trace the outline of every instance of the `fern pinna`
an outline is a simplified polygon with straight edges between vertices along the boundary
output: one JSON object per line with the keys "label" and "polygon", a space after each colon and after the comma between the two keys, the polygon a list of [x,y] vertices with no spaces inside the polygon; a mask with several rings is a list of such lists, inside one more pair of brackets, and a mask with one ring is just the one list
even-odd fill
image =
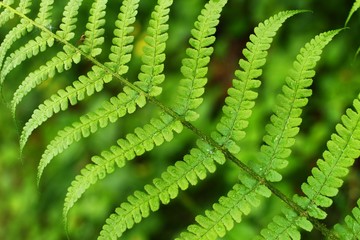
{"label": "fern pinna", "polygon": [[[209,134],[199,129],[194,122],[201,117],[199,109],[203,101],[208,70],[216,37],[216,30],[227,0],[210,0],[205,4],[193,26],[179,73],[182,77],[174,91],[174,97],[170,104],[162,102],[163,84],[166,79],[166,55],[170,14],[173,4],[173,0],[158,0],[152,11],[144,39],[141,63],[136,80],[126,78],[134,52],[134,30],[141,0],[123,0],[114,23],[107,23],[107,0],[95,0],[88,7],[89,16],[83,33],[78,30],[79,12],[85,6],[82,0],[69,0],[64,7],[58,29],[53,32],[53,23],[59,20],[52,15],[56,4],[53,0],[42,0],[34,20],[28,16],[32,9],[32,1],[22,0],[17,4],[10,0],[5,0],[0,3],[1,10],[0,27],[18,20],[2,40],[0,47],[0,85],[2,90],[11,77],[11,73],[37,56],[56,47],[55,54],[22,78],[8,105],[14,116],[25,98],[46,81],[74,68],[77,63],[90,62],[92,66],[67,86],[61,88],[38,105],[22,128],[20,139],[20,148],[22,152],[32,134],[57,113],[66,111],[110,85],[122,86],[121,90],[58,132],[45,148],[38,166],[38,182],[51,161],[74,144],[93,135],[109,125],[138,112],[140,108],[157,108],[159,111],[133,130],[117,140],[115,144],[94,156],[73,180],[66,194],[62,217],[67,225],[69,211],[90,187],[139,157],[175,139],[175,135],[188,128],[197,138],[194,146],[186,154],[140,190],[136,190],[107,218],[98,239],[112,239],[122,237],[124,233],[174,199],[178,199],[181,191],[185,191],[203,181],[220,166],[230,161],[238,171],[238,177],[227,194],[220,196],[216,202],[178,235],[177,239],[218,239],[228,233],[267,198],[273,195],[285,202],[284,214],[274,217],[271,223],[259,233],[258,239],[301,239],[301,229],[309,231],[316,227],[326,238],[355,239],[359,236],[360,216],[359,205],[355,207],[344,223],[340,222],[331,230],[321,222],[328,215],[324,210],[332,205],[332,197],[336,196],[355,159],[359,157],[360,149],[359,115],[360,103],[358,99],[354,99],[353,106],[346,111],[328,143],[322,159],[318,160],[306,182],[301,186],[304,196],[295,195],[291,198],[279,190],[274,183],[283,181],[281,171],[286,167],[302,121],[301,115],[312,94],[311,86],[314,80],[316,63],[320,60],[322,51],[341,30],[327,31],[316,36],[301,48],[284,83],[268,123],[265,128],[266,133],[256,159],[248,164],[241,161],[239,153],[246,150],[241,147],[257,99],[263,70],[271,44],[277,32],[287,19],[304,11],[297,10],[281,12],[258,24],[242,52],[245,58],[239,60],[238,67],[214,130]],[[106,24],[113,24],[113,36],[109,50],[105,46]],[[345,24],[358,7],[356,1]],[[101,61],[103,52],[108,52],[107,60]],[[20,45],[11,53],[12,47],[21,41]]]}

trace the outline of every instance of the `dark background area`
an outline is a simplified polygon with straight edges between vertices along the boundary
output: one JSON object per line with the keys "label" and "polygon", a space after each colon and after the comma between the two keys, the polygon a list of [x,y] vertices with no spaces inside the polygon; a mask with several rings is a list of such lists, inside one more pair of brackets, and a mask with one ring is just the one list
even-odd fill
{"label": "dark background area", "polygon": [[[10,73],[5,82],[3,92],[5,102],[0,105],[0,239],[67,239],[62,220],[62,206],[68,186],[81,169],[90,162],[91,157],[108,148],[136,127],[141,126],[156,112],[156,106],[149,106],[99,131],[91,137],[73,145],[53,161],[45,170],[40,186],[36,185],[37,166],[42,153],[59,130],[75,121],[83,114],[100,106],[103,101],[118,93],[122,87],[116,80],[107,85],[104,91],[98,93],[66,111],[55,115],[33,133],[21,158],[18,145],[19,132],[35,108],[59,89],[68,85],[90,69],[92,63],[85,61],[43,83],[20,103],[14,122],[7,107],[13,93],[26,75],[43,64],[63,46],[56,42],[51,51],[41,54]],[[213,130],[218,119],[223,102],[246,43],[255,26],[280,11],[294,9],[307,9],[313,12],[297,15],[286,22],[276,37],[268,56],[257,101],[250,122],[246,137],[241,144],[242,150],[239,158],[247,164],[256,157],[273,106],[286,76],[300,48],[313,37],[322,32],[343,27],[353,1],[325,0],[318,1],[308,0],[230,0],[224,10],[216,35],[215,50],[209,68],[209,81],[203,104],[200,109],[201,117],[195,124],[203,131],[209,133]],[[317,67],[317,74],[314,79],[313,94],[303,114],[303,122],[287,168],[282,171],[284,181],[275,185],[289,196],[301,192],[300,185],[305,181],[316,161],[326,148],[326,143],[342,115],[360,91],[360,65],[358,59],[353,59],[360,44],[360,13],[355,13],[347,29],[339,34],[324,51],[323,56]],[[141,190],[145,184],[161,174],[167,166],[182,158],[194,144],[196,137],[187,129],[172,141],[132,161],[124,168],[117,171],[89,189],[70,212],[69,221],[69,239],[95,239],[108,215],[135,190]],[[219,167],[217,172],[198,185],[180,194],[178,198],[152,215],[123,236],[126,240],[173,239],[187,226],[192,223],[195,216],[211,206],[221,195],[226,193],[236,181],[239,171],[231,162]],[[165,69],[167,76],[161,101],[166,102],[173,97],[177,82],[181,79],[179,68],[187,46],[190,30],[205,1],[195,0],[175,0],[170,16],[170,26]],[[275,197],[266,200],[228,234],[224,239],[249,239],[259,233],[285,205]],[[331,212],[325,223],[330,227],[348,214],[360,196],[360,168],[357,162],[350,172],[339,195],[335,197]],[[131,82],[138,77],[146,26],[156,1],[141,0],[134,33],[135,40],[133,57],[127,77]],[[112,28],[122,1],[109,1],[107,10],[106,35],[103,53],[97,58],[102,62],[107,61],[112,35]],[[77,43],[85,29],[85,22],[88,16],[87,10],[91,2],[86,2],[79,15],[79,22],[73,44]],[[51,27],[56,31],[65,1],[56,1],[54,8],[57,19]],[[6,32],[18,23],[18,18],[0,30],[0,42],[5,38]],[[316,230],[312,234],[304,233],[304,239],[322,238]],[[19,40],[9,53],[27,41]],[[34,12],[29,15],[35,17],[38,3],[34,3]],[[34,31],[29,34],[37,37],[39,32]]]}

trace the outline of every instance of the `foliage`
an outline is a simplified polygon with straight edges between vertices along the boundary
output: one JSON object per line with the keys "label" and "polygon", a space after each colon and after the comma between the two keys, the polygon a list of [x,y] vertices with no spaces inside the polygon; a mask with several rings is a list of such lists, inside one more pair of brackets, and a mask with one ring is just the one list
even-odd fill
{"label": "foliage", "polygon": [[[170,0],[158,0],[154,6],[147,1],[125,0],[120,3],[96,0],[90,4],[80,0],[70,0],[62,5],[51,0],[44,0],[34,8],[32,1],[22,0],[17,3],[11,0],[4,0],[0,5],[0,26],[5,34],[0,44],[0,87],[3,97],[16,122],[28,116],[28,121],[19,124],[20,154],[27,161],[39,157],[37,176],[38,186],[44,193],[37,196],[32,193],[31,205],[19,203],[32,211],[42,209],[34,203],[66,195],[63,207],[63,220],[70,235],[79,238],[98,236],[99,239],[133,238],[138,231],[143,237],[155,235],[156,228],[166,238],[189,239],[214,239],[237,236],[271,239],[299,239],[303,236],[321,234],[324,239],[355,239],[359,234],[359,194],[349,200],[341,191],[345,181],[350,182],[352,172],[357,173],[355,160],[360,156],[360,105],[357,87],[326,90],[327,95],[352,91],[346,99],[336,96],[337,104],[321,105],[331,113],[335,107],[340,108],[329,121],[312,123],[309,118],[314,110],[311,100],[319,98],[315,90],[323,85],[317,79],[316,73],[326,77],[316,66],[323,56],[329,63],[332,72],[331,59],[325,52],[335,48],[336,38],[345,39],[342,29],[317,32],[312,37],[302,36],[301,31],[294,31],[305,43],[293,61],[288,58],[281,67],[274,57],[279,48],[270,49],[275,37],[284,23],[295,15],[310,14],[300,10],[281,11],[256,26],[240,54],[236,58],[237,66],[230,73],[232,79],[227,89],[211,86],[216,78],[216,60],[222,57],[221,48],[229,48],[222,34],[222,20],[232,9],[233,2],[225,0],[210,0],[205,3],[181,3]],[[193,27],[180,37],[171,28],[178,23],[172,19],[179,4],[195,4],[199,12],[192,17]],[[191,215],[182,220],[175,218],[176,228],[166,235],[160,226],[168,224],[166,208],[174,211],[180,204]],[[340,207],[341,217],[332,216],[331,208],[341,197],[352,204],[348,209]],[[344,23],[349,26],[351,18],[359,8],[359,1],[355,1]],[[48,238],[64,238],[65,230],[50,231]],[[251,217],[265,221],[259,226],[251,225]],[[290,185],[286,183],[295,170],[300,172]],[[195,191],[202,190],[210,197],[201,199]],[[23,180],[33,189],[34,180],[30,177]],[[283,69],[289,72],[284,81],[280,81]],[[360,80],[359,71],[354,71],[354,83]],[[265,205],[278,211],[263,216],[268,210]],[[337,119],[341,119],[333,132],[329,126],[334,126]],[[288,38],[287,44],[298,44],[294,39]],[[187,44],[177,47],[185,38],[189,38]],[[318,158],[316,164],[304,160]],[[147,15],[141,14],[146,9],[153,9]],[[218,109],[212,109],[216,102],[222,106]],[[226,74],[217,76],[222,80],[228,78]],[[283,36],[292,36],[290,32],[284,31]],[[44,150],[40,157],[37,153],[39,148]],[[15,137],[14,131],[5,141]],[[38,137],[45,139],[36,145]],[[320,158],[320,150],[327,148]],[[142,31],[139,26],[146,26],[146,31]],[[38,238],[41,230],[35,229]],[[351,55],[346,50],[340,54]],[[217,64],[224,69],[227,64]],[[270,67],[273,61],[278,67]]]}

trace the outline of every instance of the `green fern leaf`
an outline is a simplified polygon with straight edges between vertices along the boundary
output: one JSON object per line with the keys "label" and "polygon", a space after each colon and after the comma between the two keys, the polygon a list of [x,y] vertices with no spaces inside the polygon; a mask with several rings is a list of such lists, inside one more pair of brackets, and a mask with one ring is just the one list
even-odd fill
{"label": "green fern leaf", "polygon": [[[53,77],[56,73],[56,69],[58,73],[60,73],[71,68],[72,62],[78,63],[80,59],[79,53],[70,48],[65,45],[64,47],[64,51],[56,53],[58,54],[50,60],[44,65],[34,72],[29,74],[22,83],[16,91],[13,98],[11,105],[13,114],[15,115],[16,107],[25,96],[34,88],[39,85],[50,77]],[[103,40],[101,37],[105,31],[99,27],[104,25],[105,21],[99,18],[104,16],[105,12],[103,11],[106,6],[107,1],[98,1],[93,4],[93,8],[89,11],[93,14],[89,17],[89,21],[87,25],[87,30],[85,33],[86,38],[83,45],[79,46],[80,49],[93,57],[100,53],[101,49],[96,47],[102,44]],[[53,40],[53,38],[47,39],[44,37],[41,41],[50,44],[49,40]],[[41,24],[47,26],[47,23],[40,23]],[[93,21],[96,21],[96,25],[94,25]],[[44,46],[41,50],[45,50]],[[46,35],[43,32],[42,35]]]}
{"label": "green fern leaf", "polygon": [[[92,70],[86,76],[82,76],[70,86],[60,90],[49,98],[34,111],[31,117],[25,125],[20,138],[20,148],[22,150],[32,132],[55,113],[66,110],[69,104],[74,105],[79,101],[83,100],[87,96],[91,95],[95,92],[102,91],[104,83],[108,83],[112,80],[112,76],[103,69],[97,66],[93,66]],[[115,36],[113,40],[114,46],[110,47],[112,52],[109,56],[110,61],[104,64],[118,74],[126,74],[128,67],[125,65],[130,61],[133,41],[133,36],[128,36],[134,30],[130,25],[134,23],[139,1],[125,0],[122,5],[117,19],[115,23],[116,29],[113,31]],[[56,71],[61,72],[65,69],[71,67],[71,59],[78,59],[78,53],[67,56],[65,53],[61,52],[44,66],[34,73],[34,77],[31,73],[29,76],[15,93],[12,103],[13,112],[15,112],[15,107],[21,100],[25,94],[30,91],[29,88],[33,87],[46,79],[47,77],[55,75]],[[72,49],[67,51],[75,53]],[[64,49],[67,49],[65,44]]]}
{"label": "green fern leaf", "polygon": [[73,63],[77,64],[80,60],[80,56],[78,52],[70,48],[65,45],[64,50],[57,53],[52,59],[48,61],[42,66],[38,69],[31,73],[26,77],[18,88],[15,92],[13,98],[11,102],[11,109],[14,116],[18,105],[29,92],[42,83],[50,78],[54,77],[56,73],[60,73],[71,68]]}
{"label": "green fern leaf", "polygon": [[[3,67],[3,61],[7,52],[11,47],[13,43],[28,32],[32,31],[33,27],[30,23],[30,22],[24,19],[22,19],[19,24],[15,27],[11,29],[11,30],[5,37],[0,46],[0,69],[4,68]],[[30,12],[31,2],[32,1],[21,1],[19,6],[17,10],[22,12],[25,14]],[[4,79],[2,71],[1,70],[0,85],[0,89],[4,80]],[[2,16],[4,17],[0,19],[6,21],[6,16]],[[8,13],[7,8],[3,13]]]}
{"label": "green fern leaf", "polygon": [[162,74],[164,67],[163,63],[165,59],[165,55],[164,53],[166,46],[165,42],[168,38],[167,29],[168,31],[168,24],[166,24],[169,18],[169,8],[174,1],[164,0],[159,2],[156,6],[152,14],[152,18],[149,22],[149,26],[147,32],[148,36],[145,39],[146,44],[143,50],[144,52],[142,59],[143,64],[141,68],[141,72],[138,77],[140,81],[133,84],[137,86],[145,92],[149,93],[150,96],[157,96],[161,94],[161,89],[158,85],[162,83],[166,77]]}
{"label": "green fern leaf", "polygon": [[[72,86],[68,86],[65,90],[61,89],[42,104],[35,110],[30,118],[23,128],[20,139],[20,149],[22,150],[32,132],[55,113],[68,109],[68,104],[75,105],[79,101],[85,98],[85,96],[89,96],[96,92],[102,91],[104,83],[110,82],[112,80],[112,76],[108,74],[102,69],[96,66],[93,66],[92,71],[88,72],[88,76],[81,76],[78,81],[75,81]],[[41,75],[42,68],[38,76],[42,79],[46,78],[46,76],[55,74],[55,68],[59,72],[63,71],[66,63],[71,63],[72,55],[68,56],[60,53],[59,53],[57,58],[53,58],[54,62],[49,63],[49,68],[44,68],[45,74]],[[12,103],[15,104],[15,98]],[[31,81],[30,75],[28,80]]]}
{"label": "green fern leaf", "polygon": [[132,25],[135,22],[139,0],[124,0],[122,5],[120,9],[121,11],[115,24],[116,28],[114,32],[115,37],[112,41],[113,45],[111,47],[111,53],[109,57],[110,62],[106,63],[105,62],[105,66],[111,69],[112,71],[121,75],[125,74],[128,70],[127,64],[131,58],[131,52],[133,48],[132,44],[134,39],[130,34],[134,29]]}
{"label": "green fern leaf", "polygon": [[[1,9],[0,16],[0,27],[1,27],[7,22],[14,17],[14,13],[9,10],[10,9],[4,8],[4,5],[10,6],[10,5],[14,4],[14,0],[4,0],[3,3],[0,3],[0,11]],[[30,3],[32,2],[30,1],[26,1]]]}
{"label": "green fern leaf", "polygon": [[56,33],[60,38],[66,41],[73,39],[75,35],[73,31],[76,29],[76,25],[78,12],[83,0],[69,0],[68,4],[65,7],[63,14],[62,22],[59,27],[61,29],[56,32]]}
{"label": "green fern leaf", "polygon": [[348,24],[348,23],[350,20],[352,16],[360,7],[360,0],[355,0],[351,9],[346,20],[345,25],[346,27]]}
{"label": "green fern leaf", "polygon": [[197,143],[197,148],[192,149],[189,154],[185,156],[183,161],[176,162],[175,165],[168,167],[166,172],[162,173],[161,178],[154,179],[152,185],[146,185],[144,188],[145,192],[136,191],[134,194],[128,197],[128,201],[121,204],[119,208],[116,209],[116,214],[112,214],[106,221],[106,225],[104,225],[99,237],[99,239],[112,239],[121,236],[126,229],[132,228],[134,224],[149,216],[150,211],[154,212],[158,210],[161,204],[167,204],[178,195],[179,189],[186,190],[190,185],[196,185],[199,179],[202,180],[207,177],[207,172],[213,173],[216,169],[215,163],[221,164],[225,164],[225,158],[223,154],[208,144],[199,140]]}
{"label": "green fern leaf", "polygon": [[125,166],[126,162],[151,150],[156,146],[160,145],[165,141],[171,141],[173,138],[173,131],[180,133],[183,128],[181,122],[175,120],[171,117],[167,115],[163,115],[158,119],[151,119],[150,124],[146,124],[143,128],[136,128],[134,133],[126,135],[126,138],[118,140],[117,145],[113,146],[107,151],[103,151],[100,156],[96,156],[92,158],[93,163],[88,165],[81,170],[81,175],[78,175],[69,188],[66,197],[64,205],[63,214],[65,222],[69,210],[81,196],[90,186],[114,171],[115,164],[120,168]]}
{"label": "green fern leaf", "polygon": [[84,35],[84,39],[83,44],[78,48],[87,54],[93,57],[97,56],[101,53],[102,49],[97,46],[103,45],[104,39],[103,35],[105,31],[102,27],[105,25],[105,11],[107,0],[96,0],[93,4],[90,10],[90,16],[87,24],[86,25],[87,30]]}
{"label": "green fern leaf", "polygon": [[[31,40],[24,46],[20,48],[8,57],[4,64],[3,69],[1,72],[0,83],[4,82],[6,75],[23,61],[32,57],[36,55],[41,51],[41,52],[46,50],[47,45],[52,46],[54,41],[53,37],[47,33],[42,33],[40,37],[36,37],[35,40]],[[82,1],[76,0],[70,0],[65,8],[64,14],[63,21],[60,25],[60,29],[56,34],[64,40],[68,41],[74,37],[74,33],[70,32],[76,28],[77,14]],[[51,12],[53,1],[46,1],[41,3],[41,8],[39,12],[39,17],[35,21],[35,22],[44,26],[48,26],[50,23]]]}
{"label": "green fern leaf", "polygon": [[[324,208],[329,207],[332,203],[331,197],[336,196],[343,182],[341,178],[348,174],[348,169],[353,163],[355,158],[360,157],[360,102],[357,98],[353,103],[355,111],[351,109],[347,109],[346,114],[342,116],[342,123],[336,126],[337,134],[333,134],[327,145],[329,149],[323,153],[323,159],[317,160],[317,167],[313,168],[312,173],[313,175],[309,177],[307,182],[302,185],[302,189],[306,196],[302,197],[297,195],[293,196],[293,201],[301,207],[301,212],[314,218],[321,219],[326,218],[326,213],[320,207]],[[311,230],[311,223],[303,220],[293,209],[286,210],[293,213],[286,215],[290,227],[295,225],[308,231]],[[285,227],[271,223],[266,230],[262,231],[262,235],[267,239],[271,238],[275,239],[279,237],[276,232],[282,227],[282,233],[288,232]]]}
{"label": "green fern leaf", "polygon": [[181,72],[185,78],[180,81],[179,86],[179,95],[174,108],[179,115],[185,118],[186,121],[194,121],[198,118],[198,114],[194,111],[202,102],[201,96],[204,92],[204,87],[207,81],[206,75],[207,73],[207,66],[210,60],[210,56],[214,49],[210,46],[214,43],[215,39],[214,35],[216,31],[216,27],[219,22],[219,18],[222,10],[227,1],[225,0],[210,0],[202,11],[191,32],[193,37],[189,41],[191,47],[186,50],[187,57],[182,62]]}
{"label": "green fern leaf", "polygon": [[[268,161],[272,162],[265,172],[260,171],[259,174],[264,177],[269,181],[274,181],[279,180],[279,175],[274,169],[284,167],[284,162],[289,153],[289,148],[294,142],[293,137],[299,130],[295,128],[300,124],[299,117],[301,113],[301,109],[307,102],[307,97],[311,95],[311,91],[304,89],[310,86],[314,72],[310,70],[315,67],[316,62],[320,59],[321,49],[326,46],[338,31],[333,31],[315,38],[301,50],[294,64],[294,71],[290,72],[290,77],[286,79],[286,84],[283,88],[283,95],[279,95],[279,103],[275,107],[275,114],[271,118],[272,125],[268,125],[267,130],[269,134],[264,137],[264,141],[269,145],[265,150],[271,153],[270,155],[266,151],[260,160],[263,160],[265,165]],[[213,210],[204,212],[206,216],[199,216],[195,219],[199,224],[188,226],[188,232],[182,233],[181,239],[214,239],[218,236],[223,237],[226,232],[230,230],[228,228],[234,224],[232,219],[235,217],[230,214],[232,209],[248,208],[252,203],[257,202],[260,196],[269,197],[271,194],[269,190],[258,182],[252,183],[241,175],[240,180],[247,188],[242,187],[236,183],[235,188],[242,190],[235,194],[240,197],[234,199],[230,196],[233,194],[234,188],[229,192],[227,197],[223,197],[219,199],[219,203],[213,204]],[[281,27],[281,22],[285,21],[290,15],[282,13],[276,16],[282,19],[276,28]],[[240,221],[242,212],[238,211],[238,215],[234,220]],[[221,206],[224,211],[216,210]],[[223,219],[230,219],[224,223]],[[261,150],[264,151],[264,145]],[[277,160],[268,160],[273,158]],[[275,17],[276,21],[280,20]],[[276,219],[280,221],[280,217]]]}
{"label": "green fern leaf", "polygon": [[[10,9],[6,8],[0,14],[0,27],[2,27],[5,23],[14,18],[14,12],[9,10]],[[26,14],[30,12],[30,7],[32,3],[32,1],[30,0],[20,0],[18,7],[15,10],[21,13]],[[14,0],[5,0],[1,2],[0,3],[0,10],[2,5],[4,7],[14,4]]]}
{"label": "green fern leaf", "polygon": [[198,215],[196,218],[197,223],[189,226],[186,232],[182,232],[178,239],[216,239],[219,237],[224,237],[226,233],[232,229],[234,225],[234,222],[241,223],[242,216],[250,213],[252,207],[256,207],[259,206],[261,196],[269,197],[271,194],[270,190],[260,184],[250,177],[244,172],[241,176],[240,180],[243,184],[235,184],[226,196],[221,197],[218,202],[213,205],[213,209],[205,211],[205,215]]}
{"label": "green fern leaf", "polygon": [[0,83],[4,82],[6,76],[14,69],[21,64],[25,60],[37,55],[41,52],[44,52],[49,45],[49,47],[53,46],[54,40],[55,39],[48,34],[46,33],[41,33],[41,35],[36,37],[34,40],[31,40],[25,45],[16,50],[16,51],[6,58],[5,63],[4,61],[3,69],[0,76]]}
{"label": "green fern leaf", "polygon": [[[255,35],[250,35],[250,41],[247,45],[248,48],[244,50],[244,55],[248,60],[239,60],[239,65],[244,70],[235,72],[238,79],[233,80],[233,87],[228,92],[229,95],[225,101],[227,105],[222,109],[224,114],[217,127],[217,132],[212,135],[219,144],[224,145],[233,153],[239,153],[239,148],[237,142],[245,136],[244,130],[248,124],[247,120],[250,116],[257,94],[254,90],[260,86],[260,81],[255,78],[260,78],[261,72],[261,68],[265,63],[267,52],[276,33],[286,19],[300,12],[301,11],[287,11],[278,14],[261,23],[254,29]],[[227,231],[233,227],[235,221],[240,223],[242,214],[249,214],[252,203],[259,203],[260,194],[269,198],[271,194],[267,188],[253,181],[244,174],[241,175],[242,184],[236,184],[226,197],[220,197],[219,202],[213,205],[213,210],[204,212],[206,216],[199,215],[196,220],[199,224],[189,226],[187,232],[181,233],[180,239],[216,239],[218,236],[223,237]]]}
{"label": "green fern leaf", "polygon": [[124,92],[119,94],[117,97],[113,97],[108,101],[104,102],[102,107],[81,117],[79,122],[74,122],[71,127],[66,127],[62,130],[58,132],[57,136],[50,142],[42,156],[38,168],[38,182],[40,179],[43,171],[53,158],[69,147],[73,142],[78,141],[84,137],[88,137],[92,133],[96,132],[99,128],[103,128],[107,126],[109,122],[115,122],[118,118],[122,117],[128,113],[132,113],[136,110],[136,105],[143,106],[144,98],[136,92],[128,87],[124,87]]}
{"label": "green fern leaf", "polygon": [[312,79],[315,74],[314,68],[319,60],[323,49],[340,30],[332,31],[317,36],[302,48],[293,65],[293,69],[290,73],[286,80],[286,84],[282,89],[282,93],[278,97],[278,102],[274,109],[274,114],[270,117],[271,123],[266,126],[267,135],[263,139],[265,143],[261,148],[261,152],[259,158],[259,164],[256,169],[260,175],[265,177],[269,182],[276,182],[281,180],[281,176],[276,170],[286,167],[287,163],[286,159],[291,153],[290,147],[295,143],[295,137],[299,131],[299,126],[301,122],[301,118],[302,108],[308,103],[308,98],[312,93],[311,89],[307,89],[312,85]]}
{"label": "green fern leaf", "polygon": [[216,128],[218,130],[212,134],[212,138],[221,145],[226,147],[231,153],[236,154],[241,150],[237,143],[246,136],[244,130],[248,124],[248,119],[251,115],[252,111],[250,110],[254,107],[257,94],[254,90],[259,87],[261,83],[258,79],[262,73],[261,67],[266,63],[267,50],[268,50],[275,34],[285,20],[302,11],[286,11],[278,14],[256,27],[254,31],[255,33],[250,36],[250,42],[247,43],[247,47],[243,52],[246,60],[240,59],[239,64],[242,69],[235,72],[236,79],[233,80],[233,87],[228,90],[228,96],[225,100],[226,105],[223,108],[223,115]]}
{"label": "green fern leaf", "polygon": [[[355,111],[351,109],[347,109],[346,114],[342,118],[342,124],[338,124],[336,127],[337,134],[333,134],[330,141],[327,144],[328,150],[324,152],[323,157],[325,159],[317,161],[317,167],[312,169],[312,174],[302,186],[302,190],[310,201],[307,206],[315,208],[313,210],[309,210],[309,215],[315,218],[323,219],[326,215],[317,207],[329,207],[332,203],[331,197],[336,196],[338,192],[338,188],[342,185],[342,178],[348,174],[348,168],[353,165],[355,159],[360,156],[360,101],[356,98],[353,103]],[[314,204],[316,206],[310,206]]]}
{"label": "green fern leaf", "polygon": [[[43,170],[53,157],[65,150],[70,145],[75,141],[79,141],[83,137],[87,137],[92,133],[97,131],[98,127],[103,128],[107,126],[108,121],[113,122],[126,114],[126,112],[130,113],[134,112],[136,108],[136,104],[142,108],[146,102],[143,95],[136,92],[126,86],[124,89],[124,93],[119,94],[117,98],[112,98],[111,102],[105,102],[103,108],[90,113],[80,118],[80,122],[73,123],[72,127],[65,128],[64,130],[59,132],[57,137],[49,144],[40,161],[39,168],[39,173],[38,177],[40,178]],[[157,72],[152,74],[153,76],[148,75],[150,79],[144,75],[139,75],[140,81],[136,82],[139,86],[152,85],[156,87],[156,84],[161,83],[157,77],[160,76],[163,67],[161,65],[165,58],[163,58],[161,53],[164,49],[166,37],[157,36],[158,31],[163,32],[168,29],[164,25],[168,18],[162,17],[167,14],[167,10],[172,3],[172,1],[160,1],[158,6],[155,10],[153,15],[154,21],[159,19],[160,23],[155,29],[151,23],[149,32],[155,31],[155,37],[159,39],[161,52],[149,50],[148,51],[152,52],[151,57],[146,53],[144,58],[143,72],[148,65],[148,60],[151,59],[161,68],[158,70],[153,66]],[[76,101],[77,97],[72,100]]]}
{"label": "green fern leaf", "polygon": [[351,240],[356,239],[359,237],[360,227],[360,198],[357,202],[357,207],[353,208],[352,212],[352,216],[350,215],[346,216],[345,219],[345,224],[337,224],[334,226],[334,230],[342,240]]}

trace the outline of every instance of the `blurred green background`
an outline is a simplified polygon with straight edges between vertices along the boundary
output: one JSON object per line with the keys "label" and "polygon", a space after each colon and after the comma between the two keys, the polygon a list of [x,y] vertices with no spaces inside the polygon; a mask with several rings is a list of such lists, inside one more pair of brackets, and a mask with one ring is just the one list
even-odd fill
{"label": "blurred green background", "polygon": [[[95,95],[76,106],[51,118],[32,135],[21,158],[18,147],[19,132],[35,107],[60,88],[65,87],[90,68],[91,64],[85,61],[45,82],[25,98],[19,106],[15,122],[6,106],[25,74],[39,67],[62,47],[57,42],[52,50],[35,58],[11,72],[5,81],[3,92],[4,101],[0,107],[0,239],[67,239],[62,220],[62,206],[68,186],[83,166],[90,162],[91,156],[98,154],[136,127],[143,125],[150,116],[156,116],[156,107],[150,106],[101,130],[89,138],[73,145],[47,167],[40,186],[36,187],[36,175],[38,162],[45,147],[60,129],[76,120],[83,114],[100,106],[102,102],[122,89],[116,80],[106,86],[104,91]],[[353,2],[352,0],[293,0],[229,0],[218,28],[214,55],[210,63],[208,91],[204,95],[204,103],[200,109],[201,117],[195,125],[208,134],[213,130],[235,70],[249,36],[258,23],[282,10],[307,9],[312,11],[294,17],[286,22],[276,38],[269,54],[262,79],[263,84],[242,148],[241,159],[247,163],[255,157],[261,143],[264,130],[277,94],[294,59],[301,47],[314,36],[321,32],[342,27]],[[326,147],[326,143],[344,111],[360,91],[360,60],[354,60],[354,55],[360,44],[360,14],[356,13],[350,23],[348,29],[335,38],[325,50],[322,59],[318,65],[313,87],[313,95],[303,115],[302,129],[293,150],[289,167],[283,171],[285,181],[276,185],[289,196],[300,191],[300,186]],[[69,218],[69,239],[95,239],[108,215],[130,194],[161,173],[169,165],[180,159],[192,147],[196,137],[186,130],[170,142],[131,162],[124,168],[112,174],[91,188],[71,211]],[[172,239],[199,214],[230,189],[236,181],[238,169],[230,163],[222,167],[205,181],[183,193],[175,200],[125,234],[122,239],[136,240],[155,239]],[[190,30],[197,15],[204,4],[205,0],[175,0],[170,16],[170,26],[166,65],[167,80],[164,84],[164,92],[160,99],[165,102],[172,98],[176,83],[180,80],[179,68],[186,48]],[[284,205],[276,198],[272,197],[267,200],[239,225],[234,228],[224,239],[248,239],[258,233]],[[360,196],[360,164],[356,163],[330,210],[333,214],[325,221],[330,227],[346,215]],[[142,0],[140,4],[138,18],[135,24],[135,42],[133,58],[127,78],[131,81],[137,77],[148,19],[156,1]],[[106,61],[112,36],[112,28],[122,1],[109,1],[107,11],[106,35],[104,51],[99,57],[99,61]],[[79,14],[79,21],[74,45],[85,30],[85,22],[88,16],[87,10],[92,2],[87,1]],[[6,32],[17,23],[17,18],[0,30],[0,42],[4,39]],[[55,14],[58,20],[66,1],[56,1]],[[304,239],[322,237],[315,231],[310,234],[304,233]],[[26,40],[19,40],[8,54],[24,44]],[[34,11],[29,15],[34,17],[38,8],[38,1],[34,1]],[[59,20],[50,27],[56,30]],[[35,30],[30,35],[34,37],[40,33]]]}

